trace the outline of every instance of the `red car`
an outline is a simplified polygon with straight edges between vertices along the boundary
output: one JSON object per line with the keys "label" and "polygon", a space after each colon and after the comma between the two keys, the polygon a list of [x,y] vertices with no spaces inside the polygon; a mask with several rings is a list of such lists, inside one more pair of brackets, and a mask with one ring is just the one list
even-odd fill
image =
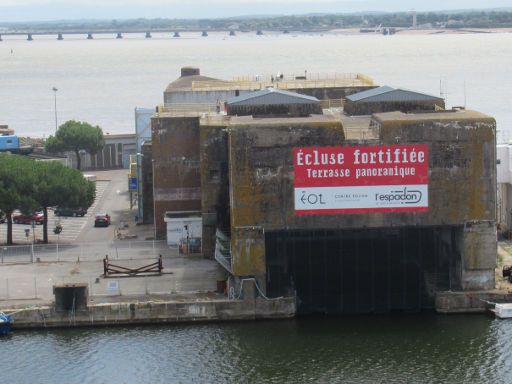
{"label": "red car", "polygon": [[94,225],[96,227],[103,226],[108,227],[110,224],[110,217],[108,214],[104,213],[98,213],[97,215],[96,213]]}
{"label": "red car", "polygon": [[12,216],[12,220],[14,224],[32,224],[32,220],[36,225],[41,225],[43,224],[44,216],[43,212],[36,211],[33,215],[27,215],[20,212],[17,213]]}

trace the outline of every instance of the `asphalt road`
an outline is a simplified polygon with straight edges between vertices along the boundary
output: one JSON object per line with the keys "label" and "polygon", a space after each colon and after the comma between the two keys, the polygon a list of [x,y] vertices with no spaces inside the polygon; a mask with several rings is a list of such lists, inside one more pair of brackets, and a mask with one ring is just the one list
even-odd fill
{"label": "asphalt road", "polygon": [[[115,231],[116,227],[121,226],[121,219],[126,216],[127,211],[130,207],[130,196],[128,190],[127,171],[124,169],[120,170],[95,172],[88,172],[97,176],[97,185],[106,184],[101,196],[94,208],[91,215],[80,232],[76,239],[77,242],[86,243],[108,242],[115,239]],[[94,216],[98,213],[108,213],[111,217],[111,225],[108,227],[94,227]],[[133,212],[133,218],[137,212],[135,206]]]}

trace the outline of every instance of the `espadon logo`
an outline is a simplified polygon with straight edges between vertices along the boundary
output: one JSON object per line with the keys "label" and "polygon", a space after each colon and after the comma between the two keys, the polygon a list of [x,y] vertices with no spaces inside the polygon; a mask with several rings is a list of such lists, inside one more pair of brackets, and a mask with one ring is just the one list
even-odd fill
{"label": "espadon logo", "polygon": [[417,190],[409,190],[406,186],[401,190],[392,191],[388,194],[384,194],[376,193],[375,198],[377,201],[394,203],[407,204],[415,204],[419,203],[422,199],[423,195],[421,191]]}

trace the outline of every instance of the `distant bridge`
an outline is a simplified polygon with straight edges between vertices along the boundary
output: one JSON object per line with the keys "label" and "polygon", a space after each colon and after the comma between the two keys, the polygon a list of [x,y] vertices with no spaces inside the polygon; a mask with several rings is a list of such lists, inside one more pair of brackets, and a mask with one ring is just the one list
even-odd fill
{"label": "distant bridge", "polygon": [[[35,36],[56,36],[56,40],[64,40],[64,35],[83,35],[87,39],[93,39],[95,35],[110,35],[114,36],[118,39],[122,39],[124,34],[143,34],[147,39],[152,38],[152,34],[156,33],[161,34],[169,34],[170,37],[176,38],[181,37],[180,33],[197,33],[203,37],[207,37],[209,32],[224,32],[231,36],[236,36],[236,30],[194,30],[188,29],[186,30],[174,29],[160,30],[102,30],[90,31],[90,32],[81,30],[77,31],[20,31],[6,31],[4,32],[0,31],[0,41],[3,41],[2,37],[9,36],[27,36],[27,41],[33,41]],[[260,30],[254,32],[258,35],[262,35],[264,33]],[[283,33],[289,33],[289,30],[284,30]]]}

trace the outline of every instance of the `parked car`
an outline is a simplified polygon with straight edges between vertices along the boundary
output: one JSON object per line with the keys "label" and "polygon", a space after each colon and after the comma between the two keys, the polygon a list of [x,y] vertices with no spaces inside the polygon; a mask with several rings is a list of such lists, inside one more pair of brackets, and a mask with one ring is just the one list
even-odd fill
{"label": "parked car", "polygon": [[111,222],[110,217],[108,214],[104,213],[98,213],[100,214],[96,214],[95,219],[94,226],[97,227],[103,226],[107,227],[109,226]]}
{"label": "parked car", "polygon": [[30,224],[33,222],[37,225],[41,225],[43,224],[44,216],[43,212],[39,211],[34,212],[32,215],[27,215],[22,213],[18,211],[18,212],[13,214],[12,219],[13,223],[16,224]]}
{"label": "parked car", "polygon": [[82,208],[75,208],[61,207],[57,207],[54,211],[55,215],[58,216],[69,216],[76,217],[78,216],[83,217],[87,212],[87,210]]}

